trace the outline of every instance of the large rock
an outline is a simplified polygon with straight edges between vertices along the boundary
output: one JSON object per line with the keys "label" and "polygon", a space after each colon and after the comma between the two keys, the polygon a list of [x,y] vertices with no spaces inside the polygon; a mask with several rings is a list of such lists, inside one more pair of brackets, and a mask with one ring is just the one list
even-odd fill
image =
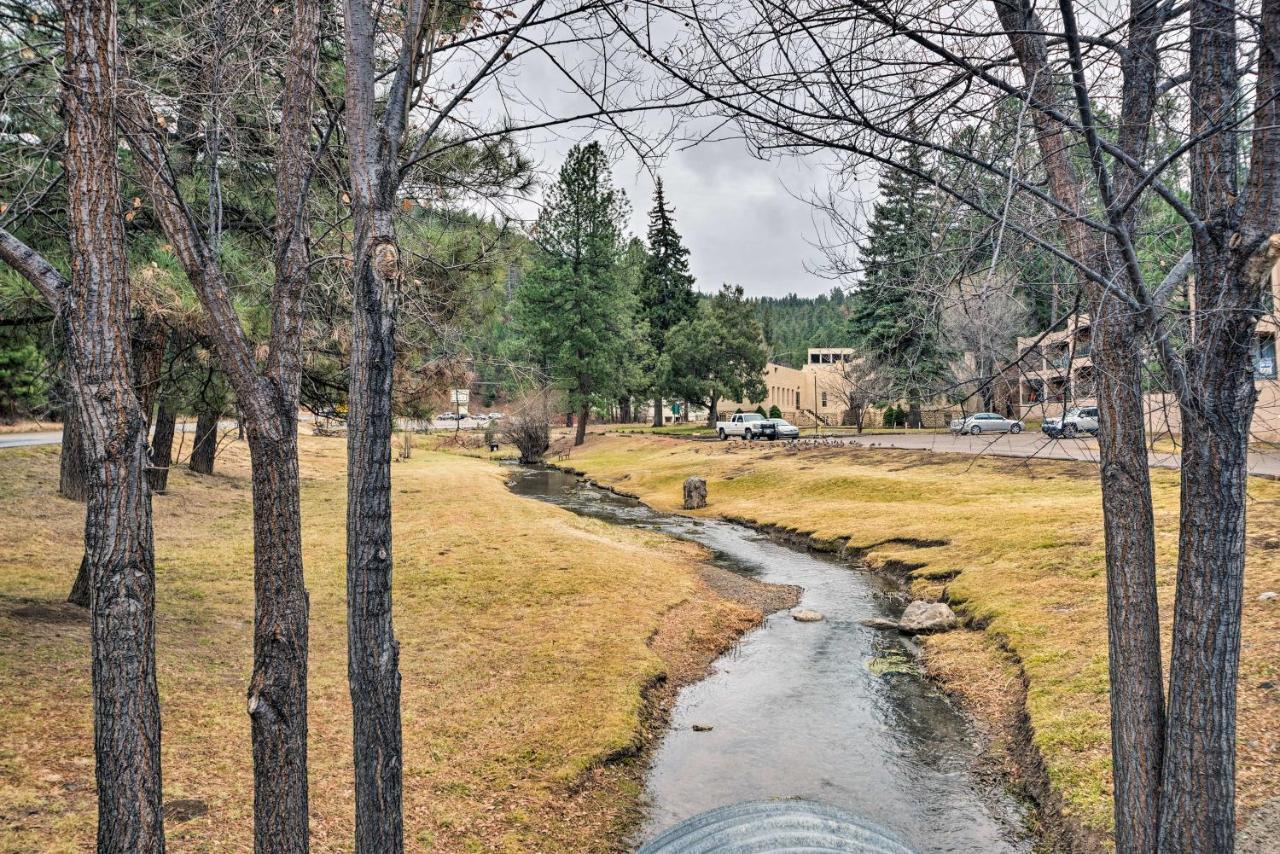
{"label": "large rock", "polygon": [[899,630],[908,634],[919,634],[949,630],[957,624],[956,615],[946,603],[932,603],[919,600],[910,603],[904,611],[898,626]]}
{"label": "large rock", "polygon": [[684,499],[683,504],[683,509],[699,509],[707,506],[707,486],[705,478],[697,476],[687,478],[684,483],[683,492]]}
{"label": "large rock", "polygon": [[791,612],[793,619],[799,622],[821,622],[824,618],[821,613],[811,609],[798,609]]}

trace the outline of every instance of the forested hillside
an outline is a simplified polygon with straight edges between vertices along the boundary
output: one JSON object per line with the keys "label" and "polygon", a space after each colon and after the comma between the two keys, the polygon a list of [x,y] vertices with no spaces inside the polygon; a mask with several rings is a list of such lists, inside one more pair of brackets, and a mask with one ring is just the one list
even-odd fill
{"label": "forested hillside", "polygon": [[847,316],[848,296],[841,288],[832,288],[831,292],[814,298],[800,297],[794,294],[781,297],[759,297],[749,300],[765,333],[771,361],[797,368],[803,365],[807,348],[848,346]]}

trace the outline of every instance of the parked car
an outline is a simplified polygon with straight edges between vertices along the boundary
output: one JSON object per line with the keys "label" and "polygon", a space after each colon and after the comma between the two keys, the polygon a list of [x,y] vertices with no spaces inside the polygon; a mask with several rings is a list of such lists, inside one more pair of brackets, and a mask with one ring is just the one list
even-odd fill
{"label": "parked car", "polygon": [[736,413],[727,421],[717,421],[717,435],[722,441],[732,436],[744,438],[749,440],[761,434],[760,424],[767,419],[758,413]]}
{"label": "parked car", "polygon": [[1087,433],[1096,436],[1099,428],[1098,409],[1095,405],[1091,407],[1076,407],[1068,410],[1062,418],[1048,418],[1043,420],[1041,428],[1042,432],[1053,438],[1071,438],[1081,433]]}
{"label": "parked car", "polygon": [[800,435],[800,429],[781,418],[770,418],[760,422],[758,435],[769,440],[784,439],[797,439]]}
{"label": "parked car", "polygon": [[952,432],[961,435],[979,435],[983,433],[1001,433],[1006,432],[1015,434],[1019,433],[1025,428],[1020,420],[1006,418],[996,413],[976,413],[965,418],[952,420],[950,427]]}

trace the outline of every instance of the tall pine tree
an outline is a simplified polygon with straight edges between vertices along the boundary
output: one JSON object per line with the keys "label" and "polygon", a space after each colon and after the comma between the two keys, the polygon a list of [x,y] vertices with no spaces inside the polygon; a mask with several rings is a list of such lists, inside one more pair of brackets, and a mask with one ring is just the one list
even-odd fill
{"label": "tall pine tree", "polygon": [[933,198],[928,181],[922,177],[926,166],[918,150],[913,148],[906,158],[911,171],[889,169],[880,177],[879,194],[865,241],[859,248],[864,276],[850,299],[849,332],[855,347],[873,363],[894,394],[908,401],[911,427],[920,427],[920,403],[946,374],[947,360],[941,340],[936,308],[926,291],[927,258],[933,247]]}
{"label": "tall pine tree", "polygon": [[[692,317],[697,309],[697,298],[693,288],[695,279],[689,272],[689,253],[674,226],[674,215],[665,198],[661,178],[656,181],[653,209],[650,213],[648,232],[648,259],[640,285],[639,298],[641,318],[646,322],[654,363],[662,357],[668,331],[682,321]],[[662,387],[659,374],[655,371],[653,425],[662,425],[662,396],[674,390]]]}
{"label": "tall pine tree", "polygon": [[558,181],[549,189],[532,237],[538,248],[533,266],[516,291],[515,317],[526,342],[567,397],[570,410],[579,414],[574,445],[583,443],[587,421],[593,406],[611,406],[621,392],[628,353],[633,341],[634,296],[627,287],[622,267],[624,253],[623,226],[627,209],[624,193],[612,186],[608,157],[597,142],[572,147],[560,171]]}

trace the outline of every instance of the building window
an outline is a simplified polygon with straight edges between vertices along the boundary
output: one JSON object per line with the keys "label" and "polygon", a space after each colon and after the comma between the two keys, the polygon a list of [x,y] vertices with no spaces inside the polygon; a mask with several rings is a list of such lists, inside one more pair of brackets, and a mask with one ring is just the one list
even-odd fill
{"label": "building window", "polygon": [[814,353],[810,353],[810,363],[815,364],[820,363],[821,358],[820,354]]}
{"label": "building window", "polygon": [[1276,342],[1274,333],[1266,333],[1258,336],[1255,357],[1255,370],[1258,377],[1264,379],[1277,379],[1276,352]]}
{"label": "building window", "polygon": [[821,407],[825,409],[828,405],[828,399],[827,392],[823,391],[821,394]]}

